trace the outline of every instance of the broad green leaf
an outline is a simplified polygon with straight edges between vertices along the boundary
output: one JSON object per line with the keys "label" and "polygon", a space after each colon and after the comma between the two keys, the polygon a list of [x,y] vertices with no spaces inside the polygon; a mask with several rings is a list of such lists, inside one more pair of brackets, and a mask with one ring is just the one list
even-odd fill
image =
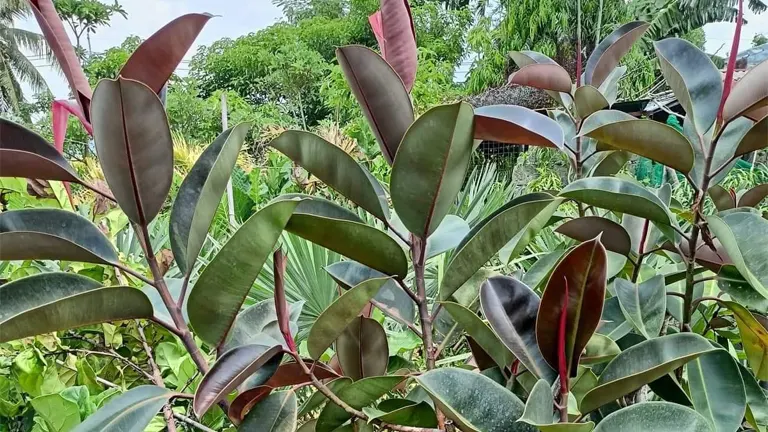
{"label": "broad green leaf", "polygon": [[663,225],[670,225],[671,221],[666,205],[654,194],[643,187],[631,181],[612,177],[592,177],[572,182],[561,191],[560,196],[576,200],[589,205],[644,218]]}
{"label": "broad green leaf", "polygon": [[537,315],[540,305],[539,297],[526,285],[513,278],[505,276],[497,276],[488,279],[482,286],[480,290],[480,301],[483,313],[499,338],[521,363],[538,378],[553,382],[556,374],[543,357],[537,342],[535,332]]}
{"label": "broad green leaf", "polygon": [[302,201],[296,208],[293,215],[286,226],[286,230],[305,239],[386,274],[404,277],[407,273],[407,260],[400,245],[394,239],[384,232],[363,223],[352,212],[329,201],[315,198],[309,198]]}
{"label": "broad green leaf", "polygon": [[297,425],[297,401],[295,393],[290,390],[271,394],[262,401],[255,405],[245,417],[238,430],[260,432],[295,432]]}
{"label": "broad green leaf", "polygon": [[625,75],[627,71],[627,66],[619,66],[614,69],[598,88],[600,92],[604,95],[606,99],[611,105],[616,102],[618,95],[618,86],[619,82]]}
{"label": "broad green leaf", "polygon": [[337,146],[312,133],[301,131],[290,130],[283,133],[270,142],[271,146],[283,153],[323,182],[382,221],[386,221],[390,215],[386,196],[379,182],[362,166],[355,161],[353,157]]}
{"label": "broad green leaf", "polygon": [[586,118],[583,123],[580,132],[580,136],[588,136],[619,150],[625,150],[646,157],[684,173],[688,173],[692,169],[694,162],[694,151],[690,143],[685,136],[670,126],[653,120],[645,119],[638,119],[621,111],[613,110],[604,110],[595,113]]}
{"label": "broad green leaf", "polygon": [[[717,275],[717,280],[718,288],[723,292],[729,295],[731,299],[742,305],[747,305],[753,310],[763,314],[768,314],[768,298],[763,296],[749,284],[747,280],[743,278],[736,267],[732,265],[723,265]],[[694,295],[694,299],[703,295],[703,284],[696,284],[702,286]],[[683,292],[683,282],[677,284],[681,287],[675,291]],[[682,299],[676,303],[681,303]],[[670,303],[671,299],[667,301]],[[681,316],[679,312],[677,315]]]}
{"label": "broad green leaf", "polygon": [[705,418],[690,408],[667,402],[643,402],[616,411],[603,418],[594,431],[599,432],[612,432],[616,431],[637,432],[717,432],[710,427]]}
{"label": "broad green leaf", "polygon": [[726,350],[719,350],[701,356],[691,361],[688,366],[688,378],[691,398],[696,411],[707,419],[713,431],[722,432],[730,432],[739,429],[746,410],[746,402],[745,387],[736,362]]}
{"label": "broad green leaf", "polygon": [[[382,376],[378,377],[371,377],[362,379],[344,387],[336,393],[340,399],[354,408],[360,410],[365,407],[370,405],[389,392],[397,385],[406,378],[402,376]],[[316,432],[331,432],[352,417],[343,409],[330,401],[321,412],[316,425]]]}
{"label": "broad green leaf", "polygon": [[595,333],[591,337],[586,346],[582,355],[580,363],[583,364],[596,364],[608,362],[621,352],[621,350],[617,344],[609,337],[599,333]]}
{"label": "broad green leaf", "polygon": [[362,317],[356,317],[349,323],[336,340],[336,353],[344,375],[351,377],[354,381],[367,377],[385,375],[389,359],[389,351],[386,332],[379,322],[373,319]]}
{"label": "broad green leaf", "polygon": [[449,250],[453,249],[460,244],[462,239],[470,232],[470,228],[467,222],[458,216],[449,214],[443,220],[436,230],[430,235],[427,241],[426,257],[427,259],[441,254]]}
{"label": "broad green leaf", "polygon": [[744,193],[739,199],[738,206],[741,207],[758,207],[763,200],[768,196],[768,183],[760,184],[755,186]]}
{"label": "broad green leaf", "polygon": [[593,430],[595,426],[594,422],[578,423],[556,423],[553,417],[554,404],[553,391],[549,384],[544,380],[538,380],[534,386],[526,402],[524,413],[518,421],[523,422],[535,427],[542,432],[589,432]]}
{"label": "broad green leaf", "polygon": [[[594,113],[608,107],[609,103],[600,91],[596,88],[590,85],[584,85],[577,88],[574,94],[574,101],[578,117],[582,119],[586,119]],[[586,134],[583,131],[582,134]]]}
{"label": "broad green leaf", "polygon": [[694,125],[699,134],[704,134],[708,131],[715,121],[723,89],[722,75],[712,62],[709,56],[689,42],[681,39],[669,38],[654,43],[662,74],[683,108],[691,117]]}
{"label": "broad green leaf", "polygon": [[77,403],[59,394],[49,394],[32,399],[30,402],[36,414],[42,417],[51,432],[68,432],[72,430],[81,423],[79,407]]}
{"label": "broad green leaf", "polygon": [[548,90],[556,92],[570,93],[573,84],[567,71],[561,66],[555,63],[532,63],[519,68],[519,70],[511,75],[508,80],[508,84],[514,84],[532,87],[544,90]]}
{"label": "broad green leaf", "polygon": [[255,344],[250,344],[237,347],[223,354],[205,375],[196,390],[193,405],[194,412],[199,417],[206,413],[209,408],[224,398],[239,385],[255,373],[259,372],[262,381],[259,385],[267,381],[276,371],[283,356],[282,347],[278,345],[271,347]]}
{"label": "broad green leaf", "polygon": [[658,336],[663,325],[666,311],[666,289],[663,275],[657,275],[652,278],[640,283],[618,278],[614,281],[615,292],[623,312],[629,322],[648,340]]}
{"label": "broad green leaf", "polygon": [[[308,413],[320,407],[327,399],[321,392],[315,391],[304,403],[301,407],[298,414],[300,418]],[[353,383],[349,377],[339,377],[327,383],[328,388],[335,394],[337,394],[345,387]]]}
{"label": "broad green leaf", "polygon": [[[480,140],[494,141],[503,143],[558,148],[564,151],[564,143],[565,137],[562,129],[557,122],[546,116],[524,107],[513,105],[492,105],[476,108],[475,113],[475,125],[474,138]],[[552,94],[559,94],[555,92],[548,92]]]}
{"label": "broad green leaf", "polygon": [[651,24],[641,21],[634,21],[622,25],[607,36],[601,41],[590,55],[585,66],[584,77],[585,83],[596,87],[600,87],[605,79],[609,77],[611,73],[616,67],[624,55],[629,52],[636,41],[643,35]]}
{"label": "broad green leaf", "polygon": [[222,343],[238,313],[252,285],[272,251],[299,201],[279,201],[267,205],[249,218],[226,243],[204,270],[193,287],[188,299],[187,308],[190,320],[196,335],[213,347]]}
{"label": "broad green leaf", "polygon": [[435,412],[431,405],[424,401],[417,403],[413,401],[405,399],[389,399],[381,402],[375,409],[371,408],[363,408],[363,411],[368,415],[371,420],[376,419],[391,424],[428,428],[436,428],[438,423]]}
{"label": "broad green leaf", "polygon": [[0,343],[31,336],[93,324],[137,318],[150,318],[153,312],[151,302],[140,290],[130,287],[101,287],[99,283],[88,277],[67,273],[43,273],[27,277],[0,286],[0,297],[4,306],[0,310]]}
{"label": "broad green leaf", "polygon": [[250,125],[244,122],[223,132],[205,149],[183,181],[176,196],[171,212],[169,234],[175,261],[184,275],[190,273],[204,243],[209,229],[220,203]]}
{"label": "broad green leaf", "polygon": [[[739,142],[734,153],[734,157],[740,156],[765,148],[768,144],[765,139],[765,136],[768,135],[768,117],[765,117],[750,127],[749,129]],[[746,124],[747,120],[741,123]]]}
{"label": "broad green leaf", "polygon": [[90,432],[94,431],[107,432],[142,432],[149,423],[175,393],[167,389],[150,385],[143,385],[130,390],[109,400],[109,402],[75,428],[73,432]]}
{"label": "broad green leaf", "polygon": [[527,245],[545,225],[562,201],[543,193],[535,193],[522,196],[514,199],[500,208],[476,225],[457,247],[452,259],[445,271],[440,289],[440,299],[446,300],[503,247],[514,240],[514,246],[509,257],[515,257],[524,250]]}
{"label": "broad green leaf", "polygon": [[159,213],[169,192],[173,175],[173,145],[164,106],[154,91],[141,82],[119,77],[115,80],[104,79],[96,86],[91,103],[93,133],[97,154],[106,180],[118,204],[131,221],[140,225],[146,225]]}
{"label": "broad green leaf", "polygon": [[736,207],[735,196],[731,196],[730,192],[721,186],[716,184],[707,191],[714,204],[718,211],[722,211],[730,209]]}
{"label": "broad green leaf", "polygon": [[[416,309],[415,304],[410,296],[393,280],[388,280],[373,298],[387,308],[381,311],[396,320],[402,323],[413,323]],[[386,275],[376,270],[353,261],[342,261],[329,265],[325,269],[334,280],[343,288],[348,289],[362,282],[370,279],[387,277]]]}
{"label": "broad green leaf", "polygon": [[565,255],[552,272],[541,299],[536,324],[536,338],[544,358],[554,369],[558,368],[561,354],[558,347],[559,329],[564,300],[567,298],[566,308],[565,363],[572,377],[576,375],[579,361],[583,351],[599,324],[605,297],[607,264],[606,253],[599,236],[572,249]]}
{"label": "broad green leaf", "polygon": [[414,120],[413,108],[408,94],[401,79],[388,63],[375,52],[366,47],[358,45],[339,47],[335,52],[341,69],[370,126],[380,146],[385,159],[391,164],[394,159],[404,135]]}
{"label": "broad green leaf", "polygon": [[745,417],[750,425],[758,431],[763,432],[768,429],[768,399],[765,393],[751,372],[744,366],[738,362],[737,363],[746,394],[746,401],[747,405]]}
{"label": "broad green leaf", "polygon": [[377,278],[367,280],[357,285],[342,295],[327,308],[318,318],[311,327],[307,341],[307,346],[311,357],[316,360],[320,358],[325,351],[344,330],[358,315],[369,301],[390,278]]}
{"label": "broad green leaf", "polygon": [[598,333],[603,334],[615,341],[619,340],[632,330],[632,324],[626,320],[617,297],[612,297],[605,301],[600,325],[597,330]]}
{"label": "broad green leaf", "polygon": [[585,163],[585,168],[587,169],[589,177],[601,177],[612,176],[620,172],[621,170],[631,158],[631,153],[624,151],[614,150],[612,151],[606,151],[598,153],[594,158],[594,160],[587,160]]}
{"label": "broad green leaf", "polygon": [[85,218],[73,212],[55,209],[41,208],[7,211],[0,214],[0,260],[64,260],[108,264],[119,262],[117,253],[111,243],[98,228]]}
{"label": "broad green leaf", "polygon": [[[248,307],[238,314],[231,327],[224,342],[218,352],[223,353],[238,346],[257,343],[270,346],[277,345],[285,345],[284,338],[278,326],[274,299],[268,299]],[[291,305],[289,314],[291,331],[295,335],[298,331],[298,320],[305,302],[301,301]]]}
{"label": "broad green leaf", "polygon": [[543,286],[539,289],[540,285],[547,282],[551,273],[555,266],[566,252],[566,249],[558,249],[540,257],[528,270],[523,276],[521,280],[524,284],[532,288],[537,291],[543,290]]}
{"label": "broad green leaf", "polygon": [[579,407],[582,412],[590,412],[655,380],[671,372],[699,356],[717,350],[704,338],[694,333],[678,333],[660,337],[642,342],[623,351],[608,364],[599,378],[597,386],[585,395]]}
{"label": "broad green leaf", "polygon": [[723,108],[723,120],[727,122],[740,115],[748,115],[768,105],[768,63],[764,61],[749,70],[736,84],[733,88],[726,101]]}
{"label": "broad green leaf", "polygon": [[759,294],[768,298],[768,249],[765,244],[768,239],[768,220],[764,219],[759,215],[748,212],[738,212],[720,216],[711,216],[707,218],[709,227],[723,246],[728,255],[740,273]]}
{"label": "broad green leaf", "polygon": [[515,358],[513,354],[503,345],[501,341],[485,322],[484,322],[473,312],[460,304],[451,302],[442,302],[443,306],[460,326],[466,331],[483,350],[491,356],[496,364],[502,368],[512,364]]}
{"label": "broad green leaf", "polygon": [[737,324],[748,363],[757,379],[762,380],[768,379],[768,330],[756,319],[754,315],[741,305],[735,302],[729,301],[721,303],[732,311]]}
{"label": "broad green leaf", "polygon": [[0,118],[0,177],[10,177],[29,178],[45,180],[57,180],[83,184],[84,186],[89,187],[86,183],[81,180],[74,169],[58,150],[39,135],[24,127],[5,118]]}
{"label": "broad green leaf", "polygon": [[472,151],[473,135],[473,114],[471,105],[464,103],[434,107],[417,119],[405,134],[398,150],[392,170],[390,186],[393,205],[403,223],[411,233],[425,239],[435,231],[450,209],[463,183]]}
{"label": "broad green leaf", "polygon": [[458,425],[464,432],[501,432],[536,431],[531,425],[515,422],[523,413],[524,405],[515,395],[489,378],[477,373],[457,368],[440,368],[425,373],[415,379],[430,395],[441,411]]}
{"label": "broad green leaf", "polygon": [[76,361],[76,367],[77,371],[76,382],[78,386],[85,386],[91,394],[95,395],[103,391],[103,386],[97,381],[97,377],[95,371],[85,358],[81,358]]}
{"label": "broad green leaf", "polygon": [[601,234],[601,242],[607,250],[624,255],[629,255],[631,248],[631,239],[625,228],[613,221],[608,219],[596,216],[586,216],[567,221],[558,227],[555,231],[566,236],[581,242],[590,240]]}

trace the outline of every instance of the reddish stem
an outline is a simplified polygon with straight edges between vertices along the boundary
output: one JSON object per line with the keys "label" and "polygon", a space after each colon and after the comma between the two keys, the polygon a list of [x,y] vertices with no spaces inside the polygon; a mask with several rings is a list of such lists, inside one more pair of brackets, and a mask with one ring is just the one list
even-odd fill
{"label": "reddish stem", "polygon": [[731,90],[734,72],[738,55],[739,43],[743,22],[743,0],[738,0],[738,11],[735,31],[729,56],[724,83],[723,93],[717,114],[717,124],[722,126],[723,118],[723,112],[725,103],[729,95]]}
{"label": "reddish stem", "polygon": [[569,385],[569,369],[567,360],[566,347],[567,312],[569,291],[567,278],[564,275],[564,293],[559,323],[558,343],[559,359],[560,391],[560,398],[559,405],[561,422],[568,422],[567,412]]}

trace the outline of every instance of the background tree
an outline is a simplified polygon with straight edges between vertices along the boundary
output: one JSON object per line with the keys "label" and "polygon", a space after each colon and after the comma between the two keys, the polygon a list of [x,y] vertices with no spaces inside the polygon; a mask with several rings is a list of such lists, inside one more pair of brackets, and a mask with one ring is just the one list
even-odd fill
{"label": "background tree", "polygon": [[26,30],[15,28],[13,24],[14,19],[23,18],[28,12],[26,0],[3,0],[0,4],[0,112],[5,113],[11,110],[18,110],[25,97],[20,86],[23,81],[35,92],[48,92],[48,87],[40,73],[22,51],[22,49],[27,49],[35,54],[45,56],[48,60],[53,57],[42,35]]}
{"label": "background tree", "polygon": [[85,51],[82,46],[82,38],[85,34],[88,46],[88,55],[92,54],[91,43],[90,36],[94,34],[97,28],[103,26],[108,26],[113,15],[117,14],[127,19],[127,14],[120,4],[115,0],[112,5],[108,5],[96,0],[56,0],[54,4],[62,20],[69,25],[75,38],[75,48],[81,58],[85,59]]}
{"label": "background tree", "polygon": [[759,33],[755,34],[751,42],[753,47],[761,45],[768,43],[768,38],[765,34]]}

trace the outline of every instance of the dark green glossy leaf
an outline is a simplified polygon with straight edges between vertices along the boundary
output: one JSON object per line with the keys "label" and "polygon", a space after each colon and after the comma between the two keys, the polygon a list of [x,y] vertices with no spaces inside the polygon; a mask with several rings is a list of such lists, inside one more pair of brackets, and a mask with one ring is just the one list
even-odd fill
{"label": "dark green glossy leaf", "polygon": [[614,412],[603,418],[594,432],[612,432],[616,431],[639,432],[647,431],[662,432],[715,432],[703,417],[693,410],[683,406],[667,402],[643,402]]}
{"label": "dark green glossy leaf", "polygon": [[759,215],[748,212],[737,212],[721,216],[711,216],[707,218],[709,227],[723,246],[728,255],[740,273],[758,293],[768,298],[768,249],[765,244],[768,237],[768,221]]}
{"label": "dark green glossy leaf", "polygon": [[590,177],[595,177],[612,176],[621,171],[621,170],[631,158],[630,152],[615,150],[602,152],[595,156],[594,160],[588,160],[584,163]]}
{"label": "dark green glossy leaf", "polygon": [[426,257],[428,259],[453,249],[460,244],[462,239],[470,232],[470,228],[467,222],[463,219],[455,215],[447,215],[439,226],[428,238],[427,243]]}
{"label": "dark green glossy leaf", "polygon": [[595,426],[593,422],[579,423],[556,423],[553,416],[554,404],[553,391],[549,384],[544,380],[538,380],[534,386],[526,402],[524,413],[518,421],[523,422],[535,427],[542,432],[589,432],[593,430]]}
{"label": "dark green glossy leaf", "polygon": [[605,250],[599,236],[570,250],[557,265],[552,274],[543,293],[536,323],[536,338],[544,358],[554,369],[558,367],[560,355],[558,348],[559,326],[564,300],[567,296],[565,348],[566,365],[572,376],[576,375],[580,356],[599,324],[605,296],[606,284],[607,259]]}
{"label": "dark green glossy leaf", "polygon": [[551,273],[555,266],[566,252],[566,249],[559,249],[551,252],[539,258],[525,273],[522,278],[522,282],[526,285],[537,291],[543,290],[543,284],[547,282]]}
{"label": "dark green glossy leaf", "polygon": [[599,333],[594,333],[585,347],[580,363],[583,364],[596,364],[608,362],[621,352],[619,346],[609,337]]}
{"label": "dark green glossy leaf", "polygon": [[437,419],[434,410],[430,404],[426,402],[422,402],[416,403],[412,401],[404,399],[388,399],[380,403],[376,409],[363,409],[370,419],[377,419],[386,423],[407,426],[429,428],[437,428]]}
{"label": "dark green glossy leaf", "polygon": [[74,169],[64,157],[55,148],[39,135],[5,118],[0,118],[0,177],[15,177],[48,180],[58,180],[84,184]]}
{"label": "dark green glossy leaf", "polygon": [[63,210],[40,208],[8,211],[0,213],[0,260],[41,260],[45,259],[78,261],[105,264],[118,263],[117,253],[110,242],[99,229],[89,221],[75,213]]}
{"label": "dark green glossy leaf", "polygon": [[[407,260],[400,245],[394,239],[384,232],[363,223],[347,210],[329,201],[314,198],[304,200],[296,208],[293,215],[286,226],[286,230],[305,239],[386,274],[404,277],[407,273]],[[351,214],[347,218],[344,214]]]}
{"label": "dark green glossy leaf", "polygon": [[523,365],[537,377],[553,382],[556,374],[543,357],[537,342],[535,332],[537,315],[540,303],[538,296],[527,286],[513,278],[505,276],[497,276],[488,279],[482,286],[480,292],[480,300],[483,313],[499,338]]}
{"label": "dark green glossy leaf", "polygon": [[[328,400],[320,391],[315,391],[305,402],[301,407],[299,411],[299,417],[302,417],[308,413],[318,408]],[[352,380],[347,377],[339,377],[327,383],[328,388],[335,394],[337,394],[345,387],[351,384]]]}
{"label": "dark green glossy leaf", "polygon": [[768,331],[756,318],[756,317],[743,306],[732,301],[720,302],[733,312],[740,334],[748,362],[757,379],[762,380],[768,379]]}
{"label": "dark green glossy leaf", "polygon": [[169,233],[175,261],[184,274],[190,272],[205,241],[209,228],[218,208],[235,164],[239,152],[250,126],[245,122],[223,132],[202,153],[182,183],[176,196],[171,213]]}
{"label": "dark green glossy leaf", "polygon": [[144,385],[132,389],[120,395],[110,399],[108,403],[76,427],[72,432],[89,432],[93,431],[108,432],[142,432],[160,410],[174,394],[171,390],[156,386]]}
{"label": "dark green glossy leaf", "polygon": [[323,182],[343,195],[379,219],[384,221],[388,219],[389,213],[386,196],[378,181],[341,148],[312,133],[301,131],[290,130],[283,133],[272,141],[270,145],[283,153]]}
{"label": "dark green glossy leaf", "polygon": [[443,306],[450,314],[454,319],[479,346],[487,353],[492,356],[495,363],[500,367],[505,367],[509,365],[514,361],[515,357],[502,343],[486,323],[479,318],[476,313],[457,303],[449,302],[442,302]]}
{"label": "dark green glossy leaf", "polygon": [[[763,314],[768,314],[768,299],[763,296],[752,287],[747,280],[743,278],[736,267],[732,265],[723,265],[717,275],[717,283],[719,289],[729,295],[731,299],[743,305],[748,305],[751,309]],[[703,286],[700,293],[698,293],[698,298],[703,295]]]}
{"label": "dark green glossy leaf", "polygon": [[193,408],[196,415],[200,417],[207,412],[209,408],[224,398],[239,385],[255,373],[263,368],[264,372],[262,384],[268,380],[276,371],[283,356],[282,347],[278,345],[271,347],[255,344],[250,344],[237,347],[223,354],[205,375],[198,386],[193,403]]}
{"label": "dark green glossy leaf", "polygon": [[708,193],[718,211],[722,211],[730,209],[736,207],[735,197],[731,196],[730,192],[721,186],[719,185],[715,185],[708,190]]}
{"label": "dark green glossy leaf", "polygon": [[119,77],[115,80],[101,80],[95,89],[91,103],[93,133],[97,154],[106,180],[118,204],[132,222],[143,225],[154,219],[162,207],[170,189],[173,175],[173,145],[164,106],[154,91],[139,81]]}
{"label": "dark green glossy leaf", "polygon": [[768,133],[768,117],[765,117],[750,127],[748,131],[738,143],[734,155],[736,157],[755,151],[762,149],[768,146],[765,137]]}
{"label": "dark green glossy leaf", "polygon": [[152,304],[140,290],[130,287],[101,287],[99,283],[88,277],[66,273],[43,273],[26,277],[0,286],[0,297],[3,305],[0,311],[0,341],[5,342],[31,336],[93,324],[137,318],[150,318],[153,312]]}
{"label": "dark green glossy leaf", "polygon": [[768,425],[768,399],[765,393],[751,372],[744,366],[738,362],[737,363],[746,394],[747,409],[746,407],[745,417],[750,425],[757,430],[764,431]]}
{"label": "dark green glossy leaf", "polygon": [[638,119],[621,111],[613,110],[603,110],[591,115],[584,120],[579,135],[591,137],[616,149],[628,151],[638,155],[646,157],[687,174],[692,169],[694,162],[694,154],[692,146],[685,136],[670,126],[653,120],[643,119]]}
{"label": "dark green glossy leaf", "polygon": [[763,62],[752,68],[735,84],[724,105],[723,110],[723,118],[726,123],[740,115],[749,115],[768,105],[768,62]]}
{"label": "dark green glossy leaf", "polygon": [[690,115],[699,134],[705,134],[713,124],[715,120],[723,90],[722,75],[712,62],[709,56],[689,42],[681,39],[670,38],[654,43],[661,70],[668,84],[672,89],[679,102],[686,112]]}
{"label": "dark green glossy leaf", "polygon": [[538,231],[542,229],[562,201],[543,193],[535,193],[522,196],[514,199],[497,210],[475,226],[456,249],[455,253],[445,272],[440,289],[440,298],[445,301],[504,246],[512,240],[516,243],[509,257],[513,257],[522,252]]}
{"label": "dark green glossy leaf", "polygon": [[610,210],[629,214],[643,218],[665,225],[671,224],[670,216],[664,204],[657,196],[641,186],[628,180],[609,177],[594,177],[578,180],[571,183],[561,191],[560,196],[576,200],[586,204]]}
{"label": "dark green glossy leaf", "polygon": [[747,400],[745,394],[745,388],[736,362],[726,350],[719,350],[701,356],[691,361],[688,366],[688,378],[691,398],[696,411],[706,418],[712,429],[716,431],[734,431],[740,428],[745,413]]}
{"label": "dark green glossy leaf", "polygon": [[599,378],[598,385],[585,395],[579,408],[583,412],[590,412],[663,376],[701,355],[714,351],[716,349],[706,339],[696,334],[688,333],[678,333],[660,337],[640,343],[623,351],[608,364]]}
{"label": "dark green glossy leaf", "polygon": [[318,359],[333,342],[356,317],[369,301],[390,278],[377,278],[364,281],[352,288],[341,296],[324,311],[313,324],[308,336],[307,345],[310,356],[314,359]]}
{"label": "dark green glossy leaf", "polygon": [[474,135],[475,139],[522,145],[530,145],[542,147],[550,147],[564,149],[564,134],[558,123],[546,116],[524,107],[513,105],[491,105],[478,108],[475,112],[475,126]]}
{"label": "dark green glossy leaf", "polygon": [[253,407],[244,419],[238,430],[244,431],[273,432],[295,432],[297,425],[297,401],[295,393],[289,390],[271,394],[265,399]]}
{"label": "dark green glossy leaf", "polygon": [[385,159],[391,164],[394,159],[402,139],[414,119],[413,108],[408,94],[401,79],[388,63],[375,52],[366,47],[357,45],[339,47],[335,53],[346,79],[378,141]]}
{"label": "dark green glossy leaf", "polygon": [[594,113],[608,107],[609,103],[600,91],[596,88],[590,85],[584,85],[577,88],[574,94],[574,101],[578,118],[585,119]]}
{"label": "dark green glossy leaf", "polygon": [[581,242],[590,240],[601,234],[601,241],[607,250],[624,255],[629,255],[631,248],[631,240],[629,235],[625,229],[617,223],[608,219],[596,216],[585,216],[568,221],[559,226],[555,231],[566,236]]}
{"label": "dark green glossy leaf", "polygon": [[[402,287],[398,285],[395,281],[391,279],[385,283],[373,298],[387,308],[381,311],[396,320],[403,323],[414,323],[415,304],[409,295],[404,292]],[[370,279],[387,277],[385,274],[353,261],[342,261],[329,265],[325,269],[334,280],[346,290],[362,282]]]}
{"label": "dark green glossy leaf", "polygon": [[187,307],[190,320],[196,335],[212,346],[216,346],[223,342],[252,285],[272,251],[299,201],[281,201],[269,204],[250,217],[227,242],[201,274],[191,291]]}
{"label": "dark green glossy leaf", "polygon": [[336,339],[336,353],[344,375],[351,377],[354,381],[367,377],[385,375],[389,360],[389,352],[387,338],[384,329],[378,321],[363,317],[355,317],[347,326]]}
{"label": "dark green glossy leaf", "polygon": [[622,25],[615,30],[603,39],[589,56],[585,68],[584,77],[585,83],[597,87],[601,86],[603,82],[611,73],[619,63],[622,57],[631,49],[634,44],[646,31],[650,24],[642,21],[634,21]]}
{"label": "dark green glossy leaf", "polygon": [[666,310],[666,290],[663,275],[658,275],[641,283],[634,283],[624,279],[618,278],[614,281],[614,288],[621,307],[628,321],[647,339],[651,339],[659,335],[664,322]]}
{"label": "dark green glossy leaf", "polygon": [[[225,340],[220,347],[219,352],[223,353],[238,346],[249,344],[258,344],[270,346],[279,345],[285,345],[284,337],[280,331],[278,324],[274,299],[268,299],[248,307],[239,313],[233,322]],[[289,315],[291,332],[295,335],[298,330],[298,320],[305,302],[301,301],[291,305]]]}
{"label": "dark green glossy leaf", "polygon": [[768,183],[766,183],[755,186],[747,191],[740,197],[738,205],[740,207],[758,207],[763,200],[768,196]]}
{"label": "dark green glossy leaf", "polygon": [[615,341],[619,340],[632,330],[632,324],[626,320],[617,297],[612,297],[605,301],[600,325],[598,328],[597,332],[605,335]]}
{"label": "dark green glossy leaf", "polygon": [[[405,377],[399,376],[382,376],[378,377],[369,377],[355,382],[344,387],[336,393],[340,399],[354,408],[359,410],[371,404],[389,392],[397,385],[405,379]],[[343,409],[330,401],[321,412],[316,425],[316,432],[331,432],[352,417]]]}
{"label": "dark green glossy leaf", "polygon": [[417,119],[404,136],[393,165],[390,186],[393,205],[403,223],[411,233],[421,238],[426,238],[435,231],[450,209],[462,185],[472,152],[473,132],[473,114],[471,105],[464,103],[434,107]]}
{"label": "dark green glossy leaf", "polygon": [[503,432],[536,431],[531,425],[515,422],[523,413],[524,405],[514,394],[490,379],[480,374],[457,368],[442,368],[430,371],[416,378],[419,383],[430,395],[441,411],[458,425],[464,432]]}

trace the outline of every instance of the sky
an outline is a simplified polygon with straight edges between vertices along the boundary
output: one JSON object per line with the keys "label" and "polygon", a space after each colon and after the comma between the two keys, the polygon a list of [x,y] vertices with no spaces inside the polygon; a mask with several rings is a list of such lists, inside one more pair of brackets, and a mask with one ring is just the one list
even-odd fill
{"label": "sky", "polygon": [[[200,45],[207,45],[223,37],[235,38],[264,28],[279,21],[282,17],[281,10],[272,4],[271,0],[120,0],[129,18],[113,17],[109,27],[100,28],[91,39],[93,51],[100,52],[120,44],[131,34],[146,38],[172,19],[186,13],[197,12],[206,12],[216,15],[205,27],[186,57],[188,61]],[[723,56],[729,51],[735,27],[734,23],[718,23],[705,26],[707,42],[705,47],[707,52]],[[750,47],[753,36],[757,33],[768,32],[768,12],[756,15],[746,9],[745,16],[748,24],[743,27],[739,51]],[[56,98],[66,98],[69,92],[65,79],[50,67],[44,59],[32,61],[39,68]],[[39,32],[39,27],[33,17],[18,23],[18,27]],[[184,61],[176,72],[180,75],[185,75],[189,65]],[[30,90],[24,89],[28,95]],[[101,0],[108,3],[111,0]]]}

